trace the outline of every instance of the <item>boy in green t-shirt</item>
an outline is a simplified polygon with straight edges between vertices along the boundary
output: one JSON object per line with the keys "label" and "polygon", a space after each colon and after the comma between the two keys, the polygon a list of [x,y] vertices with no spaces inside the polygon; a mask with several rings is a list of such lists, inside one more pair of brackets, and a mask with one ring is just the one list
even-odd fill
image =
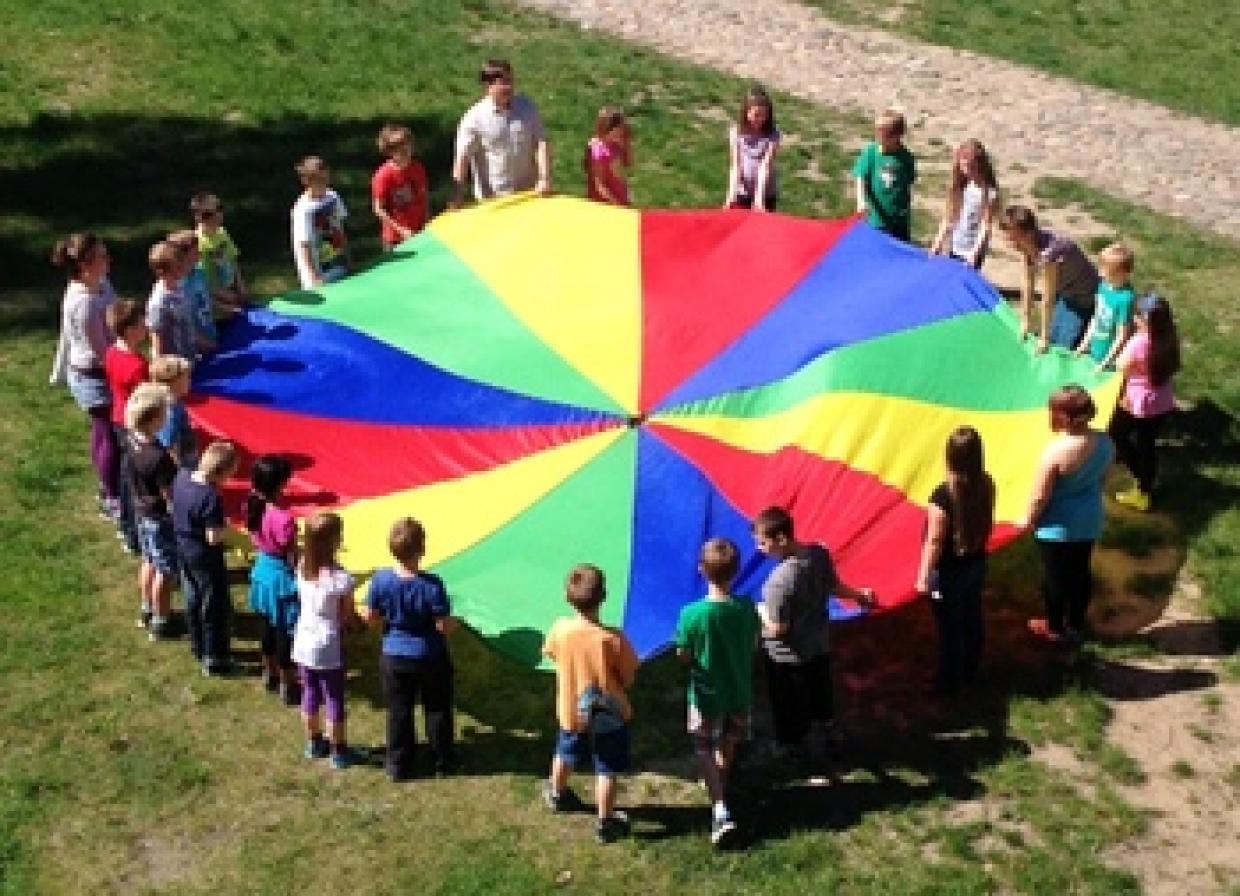
{"label": "boy in green t-shirt", "polygon": [[752,602],[731,596],[728,590],[739,568],[739,553],[735,543],[715,537],[701,548],[699,569],[709,584],[707,596],[682,608],[673,641],[679,660],[690,668],[687,693],[688,727],[713,807],[711,842],[723,847],[737,829],[725,801],[726,780],[738,741],[749,739],[752,698],[751,657],[761,626]]}
{"label": "boy in green t-shirt", "polygon": [[1099,373],[1111,366],[1132,333],[1132,315],[1135,298],[1131,277],[1134,266],[1134,254],[1125,244],[1117,243],[1108,246],[1099,253],[1097,266],[1100,277],[1096,297],[1095,310],[1076,350],[1078,357],[1088,352],[1096,363],[1095,373]]}
{"label": "boy in green t-shirt", "polygon": [[866,215],[869,223],[877,229],[906,242],[911,241],[911,188],[916,179],[915,157],[902,143],[906,128],[904,116],[897,112],[887,109],[875,121],[875,140],[865,146],[855,161],[852,171],[855,179],[857,213]]}

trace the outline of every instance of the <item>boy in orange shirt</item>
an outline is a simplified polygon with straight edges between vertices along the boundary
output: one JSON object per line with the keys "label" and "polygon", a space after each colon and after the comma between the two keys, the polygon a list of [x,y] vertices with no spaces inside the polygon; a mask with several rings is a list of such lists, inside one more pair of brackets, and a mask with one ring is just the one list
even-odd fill
{"label": "boy in orange shirt", "polygon": [[566,785],[575,766],[592,757],[596,774],[597,839],[606,844],[628,833],[628,817],[615,809],[616,775],[627,771],[631,762],[628,723],[633,713],[625,691],[633,682],[639,660],[624,633],[601,624],[597,613],[606,596],[603,572],[593,565],[584,564],[573,567],[566,580],[566,598],[576,611],[574,618],[556,620],[547,636],[541,652],[557,665],[557,720],[560,729],[549,778],[544,784],[544,800],[552,811],[565,811],[575,800]]}

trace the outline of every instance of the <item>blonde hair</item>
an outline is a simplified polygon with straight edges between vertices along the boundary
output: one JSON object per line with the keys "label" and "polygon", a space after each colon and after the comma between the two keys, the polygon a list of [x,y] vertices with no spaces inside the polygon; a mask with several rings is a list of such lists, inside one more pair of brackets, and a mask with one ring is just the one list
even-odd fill
{"label": "blonde hair", "polygon": [[294,169],[304,184],[317,178],[328,179],[329,169],[325,161],[319,156],[306,156],[295,165]]}
{"label": "blonde hair", "polygon": [[887,109],[880,113],[875,120],[875,129],[901,137],[905,135],[907,126],[904,115],[898,111],[891,109]]}
{"label": "blonde hair", "polygon": [[391,153],[395,148],[403,143],[409,143],[412,150],[412,134],[409,128],[403,125],[387,124],[380,131],[376,141],[378,150],[385,155]]}
{"label": "blonde hair", "polygon": [[304,578],[310,580],[317,579],[324,568],[330,568],[335,562],[335,554],[343,534],[343,523],[341,517],[332,512],[320,511],[312,515],[305,524],[304,548],[301,563],[301,573]]}
{"label": "blonde hair", "polygon": [[182,262],[185,256],[185,249],[168,240],[164,240],[154,244],[148,252],[148,261],[151,268],[156,274],[166,274]]}
{"label": "blonde hair", "polygon": [[206,477],[213,479],[221,476],[236,468],[238,461],[238,456],[235,446],[232,442],[223,440],[216,440],[207,445],[200,457],[197,470]]}
{"label": "blonde hair", "polygon": [[1099,253],[1099,261],[1101,265],[1126,274],[1131,274],[1134,268],[1135,256],[1131,249],[1123,242],[1109,245]]}
{"label": "blonde hair", "polygon": [[185,252],[189,252],[198,247],[198,239],[196,231],[192,229],[180,229],[169,234],[166,241],[177,247]]}
{"label": "blonde hair", "polygon": [[127,428],[147,434],[161,424],[166,416],[172,397],[167,387],[160,383],[148,382],[138,385],[130,396],[125,407],[125,423]]}
{"label": "blonde hair", "polygon": [[161,355],[152,361],[149,368],[151,381],[163,385],[168,385],[180,377],[189,373],[190,369],[189,363],[185,358],[174,355]]}

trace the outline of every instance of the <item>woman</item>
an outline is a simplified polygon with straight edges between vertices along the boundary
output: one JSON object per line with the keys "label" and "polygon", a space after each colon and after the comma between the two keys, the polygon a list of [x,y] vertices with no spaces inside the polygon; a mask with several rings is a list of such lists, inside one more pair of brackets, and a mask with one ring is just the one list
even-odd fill
{"label": "woman", "polygon": [[1108,435],[1090,426],[1097,409],[1091,395],[1079,385],[1069,384],[1053,392],[1049,399],[1050,429],[1059,436],[1045,448],[1038,466],[1025,526],[1033,528],[1044,571],[1043,591],[1047,617],[1031,619],[1028,624],[1031,633],[1051,641],[1081,641],[1086,623],[1086,613],[1092,592],[1090,565],[1092,550],[1103,526],[1103,478],[1116,452]]}

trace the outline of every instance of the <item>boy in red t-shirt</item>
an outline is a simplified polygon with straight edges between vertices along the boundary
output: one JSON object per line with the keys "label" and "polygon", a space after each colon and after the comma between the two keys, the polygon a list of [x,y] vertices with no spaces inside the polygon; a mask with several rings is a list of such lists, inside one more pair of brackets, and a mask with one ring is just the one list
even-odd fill
{"label": "boy in red t-shirt", "polygon": [[[147,337],[146,311],[143,304],[129,299],[120,299],[106,309],[106,321],[115,338],[114,343],[107,348],[104,359],[104,375],[112,397],[111,416],[114,437],[118,446],[125,443],[125,410],[129,397],[137,387],[149,379],[149,362],[140,348]],[[138,553],[137,532],[127,485],[127,474],[123,469],[119,478],[120,485],[113,514],[126,549],[134,554]],[[121,463],[124,468],[126,461],[122,451]]]}
{"label": "boy in red t-shirt", "polygon": [[377,142],[380,152],[389,157],[372,176],[371,189],[374,213],[382,225],[381,239],[386,251],[423,229],[428,219],[427,179],[424,166],[412,156],[413,146],[411,133],[407,127],[389,124],[380,131]]}

